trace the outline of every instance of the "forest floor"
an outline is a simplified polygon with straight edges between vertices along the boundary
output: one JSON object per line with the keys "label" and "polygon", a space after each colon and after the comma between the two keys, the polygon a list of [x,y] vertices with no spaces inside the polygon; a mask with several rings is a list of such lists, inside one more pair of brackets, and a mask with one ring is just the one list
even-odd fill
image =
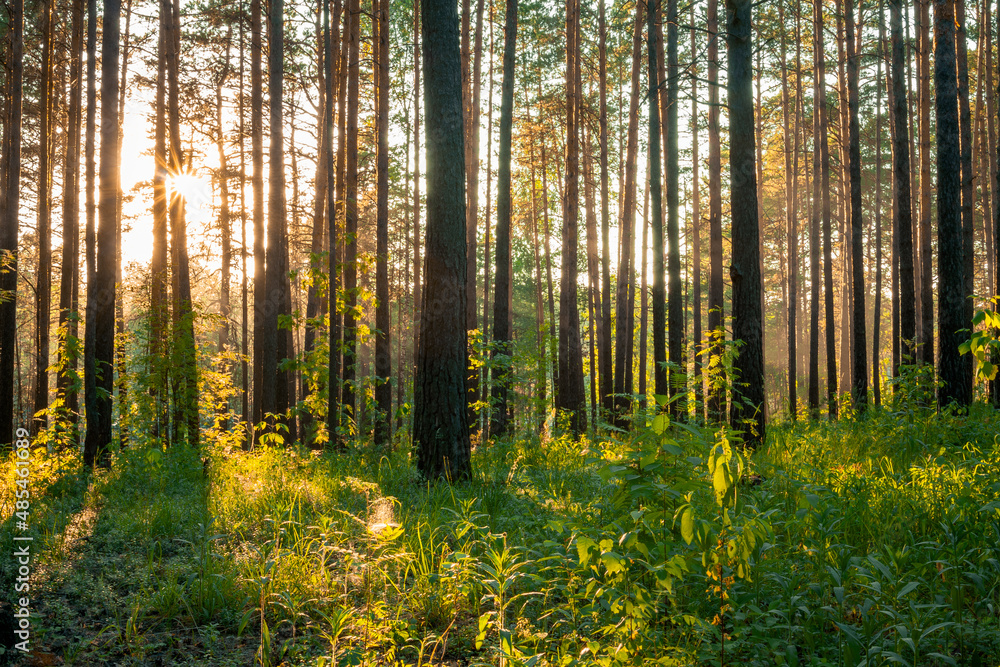
{"label": "forest floor", "polygon": [[[220,443],[207,443],[203,452],[135,446],[115,454],[112,467],[86,476],[74,456],[33,456],[31,492],[31,654],[10,650],[10,608],[0,609],[0,663],[36,665],[562,665],[959,665],[998,667],[1000,658],[1000,412],[978,404],[969,416],[940,413],[902,400],[861,418],[773,425],[762,450],[744,458],[728,432],[653,419],[630,432],[588,439],[522,437],[479,446],[474,453],[475,479],[458,485],[428,484],[417,477],[403,442],[383,453],[362,442],[339,454],[267,446],[249,455]],[[0,503],[1,600],[10,601],[16,567],[9,555],[15,528],[13,463],[5,463]]]}

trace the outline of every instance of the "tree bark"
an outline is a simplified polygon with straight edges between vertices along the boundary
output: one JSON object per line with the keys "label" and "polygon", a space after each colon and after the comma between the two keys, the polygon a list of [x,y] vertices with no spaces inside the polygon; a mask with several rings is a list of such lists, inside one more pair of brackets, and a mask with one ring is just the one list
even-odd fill
{"label": "tree bark", "polygon": [[752,82],[751,0],[727,0],[728,94],[730,117],[729,123],[733,256],[730,272],[733,288],[733,338],[743,342],[733,366],[737,376],[731,410],[732,425],[741,432],[745,444],[752,449],[764,442],[765,432],[763,329],[759,243],[759,229],[755,161],[756,145]]}
{"label": "tree bark", "polygon": [[[23,0],[12,0],[8,8],[10,43],[8,54],[7,99],[8,122],[5,122],[2,161],[2,174],[4,178],[4,187],[0,195],[0,250],[3,266],[0,272],[0,290],[11,296],[0,302],[0,386],[0,449],[13,449],[14,437],[14,403],[15,399],[14,372],[16,352],[16,326],[19,193],[20,189],[23,80]],[[92,413],[88,399],[88,413],[98,418],[96,403]],[[92,391],[85,398],[96,399],[96,392]],[[93,289],[88,281],[88,300]],[[108,440],[110,440],[110,422],[108,422]],[[92,131],[88,136],[93,141]]]}
{"label": "tree bark", "polygon": [[629,111],[627,148],[624,170],[624,186],[621,193],[620,226],[620,250],[616,302],[616,332],[614,386],[616,412],[615,425],[621,428],[627,427],[631,400],[626,396],[632,393],[632,385],[629,379],[632,362],[631,332],[634,325],[634,313],[628,302],[632,284],[632,271],[633,233],[635,214],[635,192],[636,162],[638,145],[639,87],[642,23],[642,8],[637,5],[633,31],[631,89]]}
{"label": "tree bark", "polygon": [[506,8],[499,136],[497,215],[495,250],[496,271],[494,280],[493,327],[493,371],[492,390],[493,406],[491,415],[490,436],[503,437],[510,432],[512,416],[509,395],[512,373],[511,369],[512,308],[511,214],[511,152],[513,117],[513,94],[518,4],[516,0],[508,0]]}
{"label": "tree bark", "polygon": [[876,86],[876,173],[874,222],[875,228],[875,261],[876,273],[874,285],[874,298],[872,344],[872,379],[873,401],[876,406],[881,406],[881,371],[880,334],[883,282],[882,251],[882,135],[882,64],[885,40],[883,10],[880,2],[878,9],[879,29],[875,86]]}
{"label": "tree bark", "polygon": [[586,429],[585,397],[582,364],[579,311],[577,305],[579,174],[579,113],[577,71],[580,60],[578,42],[579,0],[566,0],[567,64],[566,80],[567,94],[567,154],[565,200],[565,214],[562,231],[562,264],[560,284],[559,361],[559,374],[556,401],[557,408],[570,414],[570,427],[576,435]]}
{"label": "tree bark", "polygon": [[[657,61],[662,63],[663,55],[659,48],[658,41],[662,41],[662,30],[656,29],[659,2],[646,1],[646,16],[648,71],[648,133],[647,156],[649,166],[647,176],[652,207],[652,251],[653,259],[651,296],[652,300],[654,376],[654,394],[666,397],[670,392],[667,375],[666,320],[666,303],[664,279],[664,237],[662,199],[660,95],[665,98],[665,106],[669,104],[667,91],[660,91]],[[641,300],[640,373],[640,394],[645,398],[646,312],[646,248],[647,222],[644,214],[643,227]],[[671,321],[670,335],[672,344],[675,331]],[[674,414],[674,407],[672,403],[669,410]],[[670,186],[670,177],[668,173],[668,189]]]}
{"label": "tree bark", "polygon": [[931,236],[932,214],[931,203],[931,165],[930,114],[931,99],[930,94],[930,27],[929,8],[932,0],[914,0],[920,5],[921,23],[921,36],[919,58],[921,64],[920,75],[920,139],[921,161],[920,194],[920,225],[919,232],[920,254],[921,339],[918,353],[922,362],[930,365],[934,363],[934,338],[933,267]]}
{"label": "tree bark", "polygon": [[[694,355],[695,412],[699,419],[703,417],[704,386],[702,370],[703,365],[702,350],[702,298],[701,221],[700,190],[701,186],[699,174],[700,168],[699,144],[698,95],[698,73],[697,64],[693,61],[690,66],[691,84],[692,175],[692,219],[693,241],[692,245],[693,283],[693,333]],[[695,22],[694,3],[691,4],[690,24],[691,53],[697,53],[697,32]]]}
{"label": "tree bark", "polygon": [[[975,302],[974,266],[974,183],[971,116],[969,98],[968,58],[966,36],[965,0],[955,0],[955,21],[957,69],[957,81],[961,151],[960,157],[961,167],[961,206],[963,249],[963,315],[965,323],[964,328],[971,328]],[[971,392],[974,380],[974,366],[972,354],[961,356],[965,374],[965,381],[969,386]]]}
{"label": "tree bark", "polygon": [[102,105],[101,117],[100,208],[100,227],[97,233],[96,271],[93,282],[88,284],[88,319],[93,319],[95,343],[93,348],[95,377],[94,390],[86,397],[87,411],[87,431],[84,446],[84,465],[91,469],[95,464],[104,465],[106,452],[111,443],[112,423],[113,360],[116,287],[114,282],[116,210],[120,175],[118,161],[118,110],[117,106],[118,88],[119,20],[120,0],[106,0],[104,6],[101,95],[103,100],[113,100],[111,104]]}
{"label": "tree bark", "polygon": [[600,156],[601,202],[601,310],[600,315],[603,325],[599,330],[599,334],[600,392],[603,409],[608,417],[614,412],[614,378],[611,340],[612,334],[611,303],[610,254],[609,227],[610,223],[609,204],[610,197],[608,163],[607,92],[607,52],[606,43],[607,33],[604,2],[598,4],[599,41],[598,48],[598,67]]}
{"label": "tree bark", "polygon": [[73,0],[72,7],[71,44],[70,49],[70,88],[67,121],[67,149],[64,165],[62,218],[63,226],[63,238],[59,312],[60,350],[60,371],[56,379],[58,394],[65,402],[70,442],[75,445],[77,440],[76,417],[78,392],[76,386],[77,359],[76,346],[68,344],[77,337],[79,278],[79,204],[80,136],[82,89],[82,70],[81,53],[83,42],[83,15],[85,7],[83,0]]}
{"label": "tree bark", "polygon": [[360,10],[358,0],[350,0],[350,28],[347,61],[347,103],[345,195],[345,250],[344,273],[345,306],[343,330],[343,345],[342,394],[341,405],[345,412],[344,418],[349,424],[357,421],[357,410],[355,396],[355,386],[357,353],[356,328],[357,292],[358,177],[358,134]]}
{"label": "tree bark", "polygon": [[35,294],[36,316],[35,365],[36,374],[32,426],[31,430],[35,436],[49,424],[44,411],[48,406],[48,379],[51,309],[51,266],[52,262],[50,201],[51,179],[51,168],[50,164],[52,93],[51,75],[52,63],[51,49],[53,13],[52,0],[43,0],[39,19],[42,45],[41,66],[38,99],[39,118],[37,223],[38,259]]}
{"label": "tree bark", "polygon": [[[708,298],[708,328],[710,337],[708,351],[710,358],[720,356],[725,335],[722,217],[721,182],[721,145],[720,141],[718,64],[718,0],[708,0],[707,17],[708,46],[707,50],[709,103],[708,118],[709,145],[708,150],[709,194],[710,278]],[[725,396],[722,378],[710,378],[708,400],[708,415],[711,420],[719,421],[723,420]]]}
{"label": "tree bark", "polygon": [[253,205],[254,259],[254,289],[253,308],[254,312],[253,379],[253,423],[254,427],[264,420],[265,412],[272,411],[264,406],[263,396],[265,383],[263,371],[264,357],[264,328],[268,301],[267,297],[263,181],[263,110],[262,71],[261,0],[251,0],[251,148]]}
{"label": "tree bark", "polygon": [[[797,179],[798,135],[796,131],[793,150],[790,123],[790,99],[788,87],[787,50],[785,39],[780,40],[780,60],[782,75],[782,98],[783,142],[785,177],[786,244],[788,257],[787,280],[788,284],[787,317],[788,375],[788,399],[789,413],[793,422],[796,418],[797,401],[796,380],[796,337],[797,281]],[[783,30],[785,25],[784,4],[779,2],[779,24]],[[798,22],[795,29],[798,38]],[[793,171],[793,156],[796,165]],[[797,81],[800,75],[796,72]]]}
{"label": "tree bark", "polygon": [[964,279],[961,207],[961,153],[955,44],[955,14],[954,0],[935,0],[935,80],[937,132],[937,174],[939,289],[938,293],[940,329],[939,333],[938,368],[942,386],[939,393],[939,403],[943,406],[953,402],[964,407],[971,402],[971,384],[967,382],[958,347],[965,337],[961,330],[969,326],[964,317]]}
{"label": "tree bark", "polygon": [[471,477],[469,429],[465,409],[466,332],[465,327],[466,270],[464,140],[462,128],[461,67],[460,61],[457,6],[447,0],[422,0],[422,39],[425,74],[424,84],[427,139],[427,201],[426,278],[415,384],[414,437],[418,470],[428,479],[462,480]]}
{"label": "tree bark", "polygon": [[868,380],[864,265],[863,248],[863,226],[861,180],[860,136],[858,86],[860,50],[860,38],[856,39],[854,0],[847,0],[845,21],[846,25],[848,57],[847,79],[850,146],[850,223],[852,242],[852,285],[853,369],[852,399],[855,411],[862,414],[868,405]]}
{"label": "tree bark", "polygon": [[895,133],[895,143],[893,153],[897,220],[894,221],[899,243],[900,321],[901,357],[916,361],[916,279],[913,262],[914,258],[910,183],[910,142],[907,109],[907,89],[905,81],[902,27],[902,0],[890,0],[892,63],[893,110]]}
{"label": "tree bark", "polygon": [[377,197],[376,292],[377,306],[376,313],[375,370],[376,379],[375,396],[378,412],[375,429],[375,444],[384,446],[389,443],[391,432],[390,426],[392,417],[391,354],[388,270],[389,238],[389,91],[389,0],[376,0],[378,7],[378,79],[377,94],[378,100]]}

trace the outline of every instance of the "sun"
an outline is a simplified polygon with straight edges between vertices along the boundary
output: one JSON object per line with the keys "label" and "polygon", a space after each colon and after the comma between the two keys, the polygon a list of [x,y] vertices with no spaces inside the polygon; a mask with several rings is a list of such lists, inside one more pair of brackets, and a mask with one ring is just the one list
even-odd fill
{"label": "sun", "polygon": [[172,174],[168,176],[167,183],[168,189],[172,196],[179,196],[188,202],[199,204],[209,199],[211,195],[211,186],[207,181],[191,171],[183,171],[176,174]]}

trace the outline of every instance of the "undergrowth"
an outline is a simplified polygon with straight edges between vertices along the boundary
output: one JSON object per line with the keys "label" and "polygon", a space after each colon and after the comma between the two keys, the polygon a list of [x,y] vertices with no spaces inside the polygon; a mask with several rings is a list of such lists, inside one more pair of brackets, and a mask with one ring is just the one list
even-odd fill
{"label": "undergrowth", "polygon": [[[651,420],[646,428],[583,440],[527,436],[481,445],[474,454],[475,480],[451,486],[420,481],[409,458],[407,442],[388,453],[354,442],[345,453],[318,454],[299,447],[263,447],[248,455],[220,436],[203,453],[138,445],[117,453],[112,469],[87,478],[72,457],[49,458],[33,479],[32,530],[37,537],[36,646],[73,664],[497,665],[534,667],[544,665],[1000,665],[1000,413],[979,404],[967,415],[932,411],[917,401],[902,400],[858,418],[771,425],[765,446],[749,457],[729,430]],[[4,485],[0,544],[11,545],[13,500]],[[4,464],[4,478],[13,481],[13,464]],[[0,564],[5,592],[11,572]]]}

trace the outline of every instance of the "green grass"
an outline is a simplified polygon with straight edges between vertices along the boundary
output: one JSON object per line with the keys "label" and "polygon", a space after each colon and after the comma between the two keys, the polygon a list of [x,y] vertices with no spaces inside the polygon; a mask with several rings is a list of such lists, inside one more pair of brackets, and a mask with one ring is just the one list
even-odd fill
{"label": "green grass", "polygon": [[[31,529],[38,539],[33,647],[73,664],[180,665],[725,665],[1000,665],[1000,412],[976,405],[969,416],[942,414],[902,402],[857,420],[771,425],[766,445],[747,461],[723,442],[727,433],[684,425],[580,441],[526,437],[484,445],[474,453],[475,480],[452,486],[421,482],[403,446],[388,454],[361,443],[340,454],[317,455],[301,448],[264,448],[249,455],[216,443],[206,452],[210,465],[182,447],[164,452],[139,446],[116,454],[112,469],[87,478],[70,457],[35,470]],[[10,546],[12,499],[4,488],[0,545]],[[0,567],[6,596],[11,573],[5,561]]]}

